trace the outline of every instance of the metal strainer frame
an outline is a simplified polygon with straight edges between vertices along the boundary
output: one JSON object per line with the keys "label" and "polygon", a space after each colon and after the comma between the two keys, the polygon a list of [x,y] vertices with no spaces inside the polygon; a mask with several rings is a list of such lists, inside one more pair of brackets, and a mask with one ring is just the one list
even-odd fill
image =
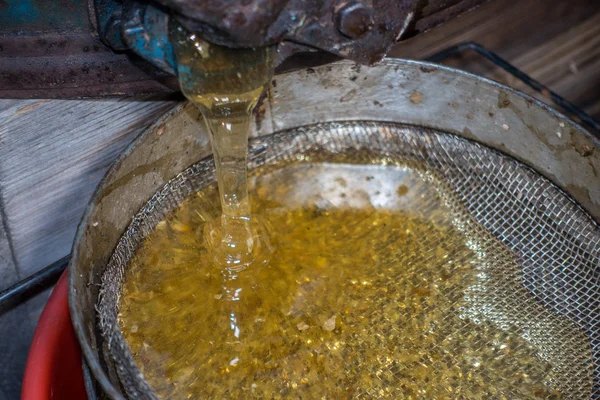
{"label": "metal strainer frame", "polygon": [[[522,283],[541,304],[570,319],[587,335],[591,347],[595,381],[594,397],[600,396],[600,228],[581,208],[545,178],[514,160],[470,141],[427,129],[393,124],[362,122],[324,124],[296,129],[254,140],[249,151],[250,170],[276,162],[299,159],[306,154],[342,154],[350,152],[365,152],[377,158],[409,165],[417,163],[444,181],[474,221],[503,242],[520,264]],[[188,168],[174,178],[152,197],[135,217],[118,244],[104,273],[98,306],[101,330],[108,344],[107,358],[114,358],[116,372],[128,396],[133,399],[157,399],[136,364],[117,323],[118,305],[125,271],[137,248],[160,221],[178,206],[181,201],[215,180],[213,160],[208,158]],[[582,393],[589,389],[591,369],[582,361],[580,365],[571,364],[572,370],[564,374],[566,398],[583,399]],[[585,344],[571,336],[572,341],[546,346],[545,351],[552,353],[558,346],[573,354]],[[513,304],[503,304],[512,313],[536,312]],[[502,303],[521,302],[524,298],[494,300]],[[506,316],[509,324],[525,315]]]}
{"label": "metal strainer frame", "polygon": [[[596,143],[587,132],[541,103],[493,82],[447,68],[417,62],[389,61],[375,68],[360,68],[346,62],[277,77],[278,84],[264,104],[257,122],[257,135],[263,135],[320,121],[361,120],[390,121],[434,128],[473,139],[523,161],[564,189],[596,219],[600,214],[599,198],[600,184],[595,177],[600,158]],[[185,167],[208,154],[208,138],[194,109],[184,105],[161,120],[138,139],[109,171],[87,210],[77,236],[70,273],[70,303],[73,320],[86,360],[103,390],[112,398],[121,398],[117,376],[111,374],[102,355],[105,343],[97,330],[94,311],[101,275],[118,241],[134,215],[158,189]],[[351,83],[362,81],[359,96]]]}

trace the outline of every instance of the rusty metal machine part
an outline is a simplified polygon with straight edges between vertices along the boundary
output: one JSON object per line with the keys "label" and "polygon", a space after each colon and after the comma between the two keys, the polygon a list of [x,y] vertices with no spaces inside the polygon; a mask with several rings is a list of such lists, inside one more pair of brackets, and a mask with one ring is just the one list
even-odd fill
{"label": "rusty metal machine part", "polygon": [[418,0],[389,1],[385,0],[313,0],[309,1],[297,0],[255,0],[240,2],[236,0],[203,2],[197,1],[182,2],[171,0],[161,0],[162,3],[176,11],[178,20],[191,31],[198,31],[209,41],[229,47],[253,47],[273,44],[288,40],[322,50],[365,64],[373,64],[381,60],[406,30],[417,12]]}
{"label": "rusty metal machine part", "polygon": [[[419,62],[386,60],[377,68],[360,68],[347,61],[277,76],[267,101],[257,113],[256,130],[258,135],[266,135],[285,130],[295,129],[318,122],[365,121],[392,122],[448,132],[459,137],[470,139],[518,160],[558,186],[580,205],[596,221],[600,221],[600,185],[595,172],[600,169],[600,152],[585,149],[600,149],[600,143],[586,131],[544,104],[497,83],[452,69]],[[194,107],[183,104],[159,121],[135,141],[109,172],[88,206],[76,237],[70,272],[70,306],[74,324],[85,357],[100,389],[113,398],[122,398],[116,385],[119,381],[114,369],[107,368],[105,357],[106,345],[97,329],[96,304],[101,276],[119,240],[135,215],[157,191],[184,169],[211,153],[208,137]],[[579,207],[569,201],[571,209],[582,215]],[[597,271],[587,275],[582,271],[579,277],[594,276]],[[361,95],[357,96],[357,88],[360,83]],[[592,222],[587,228],[598,229]]]}
{"label": "rusty metal machine part", "polygon": [[[333,191],[324,189],[332,181],[343,179],[343,171],[316,178],[319,183],[306,184],[308,176],[321,174],[314,170],[302,172],[302,177],[289,175],[285,179],[293,188],[278,207],[295,197],[294,192],[302,193],[297,196],[305,205],[315,199],[318,210],[331,210],[334,214],[338,208],[358,206],[350,200],[345,207],[340,205],[352,198],[371,198],[364,203],[368,209],[393,208],[389,202],[377,200],[392,194],[381,195],[387,186],[396,189],[398,182],[392,175],[380,176],[375,188],[366,178],[384,164],[389,167],[397,163],[405,166],[420,165],[426,172],[414,181],[405,182],[415,202],[406,199],[406,193],[400,197],[412,206],[400,209],[412,216],[411,208],[445,214],[446,221],[435,219],[440,224],[458,227],[453,236],[466,235],[466,240],[482,255],[469,261],[478,265],[471,273],[481,277],[474,282],[464,276],[470,283],[457,290],[454,304],[457,308],[438,319],[456,319],[438,342],[443,354],[452,354],[454,359],[480,360],[475,367],[470,362],[456,383],[455,393],[469,393],[467,388],[479,369],[491,368],[487,371],[503,378],[495,382],[491,379],[480,393],[493,393],[499,397],[550,399],[552,396],[532,394],[545,392],[538,386],[528,394],[519,391],[529,384],[517,380],[525,370],[535,380],[536,369],[530,358],[518,355],[520,346],[511,347],[511,354],[502,353],[499,357],[514,362],[510,367],[498,362],[498,357],[481,355],[497,340],[478,330],[479,324],[497,326],[504,336],[510,332],[518,338],[534,338],[535,353],[550,364],[540,369],[554,372],[542,380],[566,399],[589,399],[590,393],[600,394],[600,386],[592,390],[593,375],[600,384],[600,284],[591,276],[598,271],[597,257],[600,256],[600,230],[584,212],[553,184],[511,158],[467,140],[440,131],[393,123],[376,123],[367,121],[321,123],[276,133],[250,142],[249,170],[266,166],[286,175],[294,168],[285,163],[308,154],[312,162],[335,163],[344,154],[344,166],[351,158],[355,176],[366,166],[374,167],[363,176],[344,186],[350,189],[341,201]],[[126,272],[132,267],[132,259],[148,235],[183,199],[190,198],[214,180],[214,168],[210,156],[179,173],[154,195],[133,218],[104,271],[97,311],[104,340],[110,344],[110,354],[105,357],[114,360],[125,393],[129,399],[167,398],[168,389],[163,385],[170,372],[157,372],[150,367],[152,356],[169,352],[162,342],[185,336],[187,340],[177,343],[189,352],[201,352],[201,346],[194,347],[202,329],[203,318],[189,318],[196,303],[209,308],[215,304],[184,302],[185,295],[164,309],[176,314],[177,305],[186,304],[177,310],[186,316],[186,321],[198,321],[194,335],[171,335],[173,323],[161,339],[150,333],[160,329],[156,324],[148,331],[141,327],[148,325],[140,318],[133,324],[140,327],[135,339],[122,330],[127,328],[116,319],[121,311],[123,324],[131,313],[144,312],[140,301],[119,308],[119,298],[128,296],[126,279],[145,279]],[[349,310],[356,307],[344,305],[343,295],[332,301],[340,307],[340,315],[348,315],[347,324],[331,341],[344,343],[352,349],[353,362],[341,362],[339,356],[328,366],[322,376],[342,376],[351,382],[366,371],[390,375],[382,385],[391,392],[375,389],[380,380],[372,374],[373,380],[343,384],[347,398],[402,398],[403,393],[415,393],[409,389],[416,377],[401,383],[407,377],[390,363],[374,361],[362,351],[374,354],[382,350],[366,337],[353,342],[348,331],[354,322]],[[455,370],[443,362],[443,366],[428,357],[427,340],[415,345],[421,335],[435,334],[438,330],[426,324],[427,328],[418,328],[416,335],[408,340],[410,329],[398,335],[402,328],[419,320],[418,313],[409,312],[398,320],[381,318],[377,312],[361,311],[359,332],[375,332],[380,329],[390,335],[383,346],[384,353],[406,368],[409,361],[400,354],[408,349],[394,340],[394,336],[401,336],[414,346],[409,354],[418,353],[430,379],[417,384],[424,399],[446,390],[447,370]],[[217,381],[222,374],[218,373],[193,389],[180,381],[184,396],[194,392],[194,396],[205,395],[206,398],[223,398],[222,394],[250,388],[253,377],[262,388],[265,374],[272,382],[269,388],[276,393],[287,384],[310,376],[310,356],[297,349],[306,345],[306,336],[294,336],[292,354],[286,353],[280,360],[280,368],[244,367],[238,376],[233,372],[206,392],[197,392]],[[393,281],[407,279],[416,263],[421,274],[435,262],[435,241],[429,242],[423,254],[407,244],[411,240],[402,236],[402,249],[413,256],[398,264],[397,274],[389,283],[374,284],[401,292],[401,286],[395,287]],[[334,379],[325,379],[321,389],[298,388],[298,394],[315,399],[315,393],[328,393],[334,398]],[[175,374],[190,365],[201,365],[224,354],[203,354],[176,369],[172,361],[165,364]],[[245,355],[261,365],[258,347],[267,339],[260,334]],[[149,292],[162,293],[160,302],[163,307],[166,295],[157,281],[134,293],[142,297]],[[274,334],[278,339],[290,335],[280,327],[286,326],[293,317],[283,317],[275,324],[279,328]],[[349,264],[351,270],[367,270],[378,263],[370,257],[363,263]],[[378,309],[391,308],[402,311],[406,305],[400,297],[390,301],[385,307],[378,303]],[[148,265],[140,260],[142,269],[158,268],[154,272],[167,279],[170,273],[155,266],[156,255]],[[323,287],[337,291],[347,277],[316,289],[324,299]],[[203,278],[210,268],[203,261],[190,262]],[[350,233],[341,240],[352,240],[351,252],[363,244],[364,232],[353,241]],[[205,369],[191,369],[190,385],[198,373],[206,378],[215,364]],[[464,333],[459,345],[447,347],[442,342]],[[163,246],[180,246],[173,235],[164,238]],[[182,261],[178,254],[168,257],[170,269]],[[296,298],[294,308],[311,296],[305,291]],[[383,275],[394,275],[393,263],[387,263]],[[319,248],[313,241],[306,241],[300,251],[307,252],[306,243],[311,242],[311,253]],[[297,235],[280,255],[292,252]],[[357,303],[367,307],[373,305],[373,297]],[[305,209],[298,225],[311,219]],[[452,262],[465,266],[467,260],[450,257]],[[290,272],[295,283],[301,280],[299,271]],[[225,358],[225,366],[232,358],[226,347],[217,347],[229,355]],[[249,309],[253,321],[256,315],[265,315],[256,309]],[[268,349],[281,355],[279,345],[273,344]],[[311,311],[323,304],[313,299],[310,306]],[[402,230],[413,231],[411,224],[404,221]],[[437,189],[422,191],[426,181]],[[460,267],[451,274],[455,280],[461,275]],[[579,254],[565,262],[564,254]],[[430,240],[431,230],[418,241]],[[501,240],[490,242],[488,232]],[[291,357],[305,362],[286,363]],[[324,359],[327,358],[327,346],[322,346]],[[162,313],[156,309],[145,318]],[[392,222],[383,230],[390,234]],[[284,301],[278,296],[276,303],[280,307]],[[326,265],[335,270],[335,260]],[[297,312],[305,318],[310,311]],[[430,306],[441,309],[443,302]],[[187,244],[195,242],[194,232]],[[238,337],[247,346],[244,334]],[[330,163],[324,170],[336,169]],[[392,248],[399,242],[386,242]],[[290,271],[288,262],[281,269]],[[402,168],[390,167],[399,174]],[[317,337],[326,342],[321,331]],[[440,197],[448,208],[441,207]],[[305,260],[304,268],[313,263]],[[278,269],[276,262],[268,267]],[[477,398],[478,395],[467,395],[467,398]],[[505,372],[516,373],[510,378]],[[387,297],[380,292],[375,297]],[[475,325],[464,320],[478,321]],[[360,252],[353,253],[358,260]],[[136,345],[127,340],[139,341]]]}
{"label": "rusty metal machine part", "polygon": [[190,29],[200,31],[208,41],[231,47],[250,47],[278,43],[279,63],[293,54],[321,50],[322,57],[305,57],[309,63],[331,62],[333,56],[351,59],[363,64],[379,62],[398,39],[416,35],[480,4],[486,0],[328,0],[324,1],[276,0],[183,1],[161,0],[157,3],[132,0],[88,0],[62,1],[35,0],[21,6],[17,0],[12,0],[0,7],[0,98],[67,98],[138,94],[177,91],[178,86],[173,74],[175,66],[166,31],[171,16]]}

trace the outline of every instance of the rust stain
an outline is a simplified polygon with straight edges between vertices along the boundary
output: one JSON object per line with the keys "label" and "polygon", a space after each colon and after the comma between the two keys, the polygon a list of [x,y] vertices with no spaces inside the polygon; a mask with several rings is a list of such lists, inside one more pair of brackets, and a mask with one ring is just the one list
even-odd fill
{"label": "rust stain", "polygon": [[415,90],[416,91],[413,91],[410,97],[410,101],[414,104],[416,105],[420,104],[423,98],[423,97],[422,93],[419,92]]}
{"label": "rust stain", "polygon": [[34,110],[40,106],[48,102],[48,100],[44,100],[42,101],[38,101],[18,108],[15,115],[17,116],[30,112]]}
{"label": "rust stain", "polygon": [[579,154],[580,154],[585,157],[588,157],[593,153],[594,149],[588,145],[583,145]]}
{"label": "rust stain", "polygon": [[591,143],[585,138],[577,134],[577,131],[571,130],[568,132],[570,133],[569,146],[580,155],[583,157],[589,157],[593,154],[595,150],[595,146]]}
{"label": "rust stain", "polygon": [[26,114],[34,110],[40,106],[48,102],[50,100],[44,100],[40,101],[37,101],[33,103],[22,106],[17,109],[14,114],[7,118],[5,122],[6,123],[13,120],[13,119],[21,117],[24,114]]}
{"label": "rust stain", "polygon": [[348,101],[352,99],[356,96],[357,92],[357,90],[356,89],[352,89],[342,97],[340,98],[340,102],[343,102],[341,103]]}
{"label": "rust stain", "polygon": [[50,100],[40,100],[42,101],[37,101],[33,103],[22,106],[18,108],[17,109],[14,114],[10,116],[5,120],[5,124],[6,124],[16,118],[20,117],[24,114],[26,114],[34,110],[40,106],[48,102]]}
{"label": "rust stain", "polygon": [[508,94],[504,92],[500,91],[498,95],[498,102],[497,104],[500,109],[508,107],[511,104],[509,99],[508,98]]}
{"label": "rust stain", "polygon": [[551,94],[548,89],[542,89],[542,91],[541,92],[544,97],[552,99],[551,98]]}
{"label": "rust stain", "polygon": [[258,107],[256,107],[255,112],[256,127],[257,131],[260,131],[266,114],[266,104],[267,102],[262,99],[260,99],[264,101],[260,101]]}
{"label": "rust stain", "polygon": [[388,139],[393,139],[394,137],[394,136],[387,127],[383,126],[379,128],[379,132],[380,132]]}

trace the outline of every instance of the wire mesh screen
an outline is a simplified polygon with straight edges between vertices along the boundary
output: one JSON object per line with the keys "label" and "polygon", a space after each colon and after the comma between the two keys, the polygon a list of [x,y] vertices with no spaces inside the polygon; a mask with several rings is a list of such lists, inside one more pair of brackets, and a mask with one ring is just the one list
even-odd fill
{"label": "wire mesh screen", "polygon": [[[498,152],[453,135],[419,127],[365,121],[321,124],[296,129],[252,140],[249,155],[250,169],[304,160],[337,162],[343,154],[359,154],[358,162],[416,166],[421,172],[421,180],[435,182],[438,200],[451,210],[453,223],[459,230],[478,233],[478,237],[488,236],[494,240],[470,243],[473,251],[487,254],[486,262],[479,267],[479,281],[463,293],[464,303],[455,311],[471,321],[487,320],[502,329],[517,325],[525,339],[536,348],[539,356],[553,365],[548,384],[568,399],[600,398],[600,229],[590,216],[548,180],[524,165]],[[134,399],[157,398],[138,367],[118,325],[119,300],[126,268],[140,245],[158,223],[187,197],[215,181],[213,160],[205,159],[181,172],[151,198],[135,217],[118,244],[104,274],[98,307],[100,326],[120,381],[127,396]],[[386,397],[368,392],[356,392],[365,398]],[[515,398],[519,398],[519,382],[513,382]],[[466,325],[454,327],[459,333]]]}

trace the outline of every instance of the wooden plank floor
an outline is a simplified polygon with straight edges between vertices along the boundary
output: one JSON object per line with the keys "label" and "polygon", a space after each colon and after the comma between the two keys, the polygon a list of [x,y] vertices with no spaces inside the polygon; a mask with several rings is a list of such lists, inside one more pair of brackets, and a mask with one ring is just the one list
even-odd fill
{"label": "wooden plank floor", "polygon": [[[0,277],[4,284],[24,276],[69,252],[73,234],[86,202],[104,171],[120,150],[141,130],[173,104],[168,102],[142,98],[76,101],[0,100],[0,204],[5,203],[6,237],[0,232],[0,248],[15,248],[17,254],[5,256],[6,264],[0,266]],[[600,0],[492,0],[472,12],[426,33],[406,41],[395,47],[389,56],[422,59],[450,45],[466,41],[476,41],[487,47],[600,120]],[[0,334],[3,339],[0,348],[0,400],[17,399],[27,350],[44,296],[29,304],[0,317]],[[448,61],[449,65],[492,78],[528,92],[520,83],[477,55],[465,54]]]}

